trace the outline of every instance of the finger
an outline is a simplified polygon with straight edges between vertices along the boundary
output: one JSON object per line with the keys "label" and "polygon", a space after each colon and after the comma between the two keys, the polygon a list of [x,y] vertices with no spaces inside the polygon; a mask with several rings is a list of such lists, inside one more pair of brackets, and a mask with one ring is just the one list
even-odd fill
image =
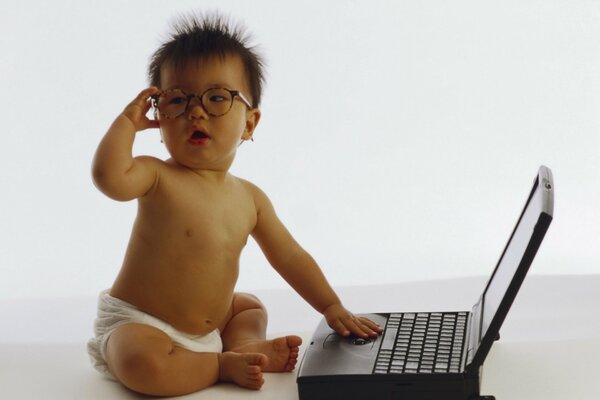
{"label": "finger", "polygon": [[152,105],[151,98],[150,100],[149,98],[145,100],[144,103],[140,103],[142,107],[142,111],[143,115],[146,115],[150,109]]}
{"label": "finger", "polygon": [[356,326],[356,330],[351,330],[355,335],[360,336],[364,338],[371,337],[376,337],[383,332],[383,329],[379,327],[380,326],[367,318],[363,317],[357,317],[353,316],[352,323]]}
{"label": "finger", "polygon": [[155,129],[160,127],[159,122],[160,121],[155,120],[147,119],[143,122],[143,126],[140,127],[140,131],[148,129]]}
{"label": "finger", "polygon": [[348,318],[343,321],[346,327],[351,333],[355,335],[363,338],[367,338],[369,336],[368,331],[364,330],[362,325],[358,319],[354,318]]}
{"label": "finger", "polygon": [[160,122],[157,120],[149,119],[148,121],[148,125],[146,129],[153,129],[160,128]]}
{"label": "finger", "polygon": [[331,328],[335,330],[336,332],[342,336],[348,336],[352,333],[351,332],[342,321],[338,320],[336,320],[331,324]]}
{"label": "finger", "polygon": [[149,107],[151,105],[150,98],[152,96],[159,93],[161,90],[156,87],[150,87],[141,91],[128,106],[135,106],[139,107],[143,109],[147,106]]}
{"label": "finger", "polygon": [[144,101],[146,100],[153,95],[158,94],[161,90],[157,87],[153,86],[145,89],[140,92],[136,98],[136,100],[140,100]]}
{"label": "finger", "polygon": [[363,325],[364,325],[373,331],[378,333],[382,333],[384,330],[380,325],[365,317],[359,317],[359,319]]}
{"label": "finger", "polygon": [[161,92],[157,87],[151,87],[143,90],[137,95],[135,99],[128,104],[123,111],[122,114],[130,120],[135,127],[136,131],[144,130],[150,128],[158,128],[158,122],[150,119],[146,116],[152,105],[151,95]]}
{"label": "finger", "polygon": [[159,121],[157,120],[151,119],[146,115],[150,108],[150,104],[148,104],[141,110],[138,115],[137,112],[133,112],[131,108],[125,110],[123,114],[129,115],[133,120],[137,120],[136,126],[138,131],[141,131],[152,128],[159,128]]}
{"label": "finger", "polygon": [[356,324],[367,337],[377,337],[378,333],[372,328],[368,325],[364,323],[362,319],[358,318],[356,322]]}

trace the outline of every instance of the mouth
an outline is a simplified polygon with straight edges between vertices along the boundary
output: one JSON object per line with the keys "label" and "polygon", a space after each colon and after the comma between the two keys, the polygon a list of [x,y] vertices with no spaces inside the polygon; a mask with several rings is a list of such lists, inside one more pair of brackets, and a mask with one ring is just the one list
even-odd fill
{"label": "mouth", "polygon": [[188,140],[191,144],[198,145],[203,145],[207,143],[210,139],[210,138],[205,132],[198,130],[197,130],[193,132]]}

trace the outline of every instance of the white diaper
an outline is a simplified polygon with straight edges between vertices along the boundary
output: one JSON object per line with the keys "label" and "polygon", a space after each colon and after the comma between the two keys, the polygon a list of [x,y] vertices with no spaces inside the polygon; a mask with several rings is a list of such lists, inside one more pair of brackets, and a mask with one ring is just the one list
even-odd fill
{"label": "white diaper", "polygon": [[109,337],[119,326],[129,323],[139,323],[154,327],[166,333],[176,345],[194,352],[211,352],[218,353],[222,352],[222,343],[219,330],[217,329],[205,335],[200,336],[188,334],[177,330],[169,324],[142,311],[133,305],[109,295],[108,290],[100,293],[98,304],[98,315],[94,324],[95,337],[89,341],[87,347],[93,365],[98,371],[112,379],[116,379],[109,370],[105,360],[106,348]]}

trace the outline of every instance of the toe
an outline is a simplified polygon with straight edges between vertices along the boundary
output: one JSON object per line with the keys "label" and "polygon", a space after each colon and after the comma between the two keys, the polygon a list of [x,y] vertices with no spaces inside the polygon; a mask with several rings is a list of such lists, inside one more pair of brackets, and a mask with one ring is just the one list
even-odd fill
{"label": "toe", "polygon": [[247,353],[247,360],[249,365],[259,366],[257,367],[262,368],[263,368],[268,365],[269,361],[268,357],[264,354],[258,353]]}
{"label": "toe", "polygon": [[247,377],[247,386],[251,388],[256,390],[260,389],[263,385],[264,383],[264,379],[261,373],[260,375],[251,375]]}
{"label": "toe", "polygon": [[288,347],[291,348],[299,347],[302,343],[302,339],[298,336],[292,335],[286,337]]}
{"label": "toe", "polygon": [[261,368],[258,366],[255,365],[251,365],[246,368],[246,373],[250,375],[259,375],[261,372]]}

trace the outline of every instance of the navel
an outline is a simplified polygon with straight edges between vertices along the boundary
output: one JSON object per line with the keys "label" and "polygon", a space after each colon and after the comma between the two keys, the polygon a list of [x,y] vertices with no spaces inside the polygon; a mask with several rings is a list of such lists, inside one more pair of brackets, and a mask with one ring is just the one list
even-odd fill
{"label": "navel", "polygon": [[191,237],[193,234],[192,230],[190,229],[186,229],[185,234],[186,237]]}
{"label": "navel", "polygon": [[209,319],[207,319],[204,321],[207,329],[211,329],[211,330],[216,328],[216,327],[213,321]]}

